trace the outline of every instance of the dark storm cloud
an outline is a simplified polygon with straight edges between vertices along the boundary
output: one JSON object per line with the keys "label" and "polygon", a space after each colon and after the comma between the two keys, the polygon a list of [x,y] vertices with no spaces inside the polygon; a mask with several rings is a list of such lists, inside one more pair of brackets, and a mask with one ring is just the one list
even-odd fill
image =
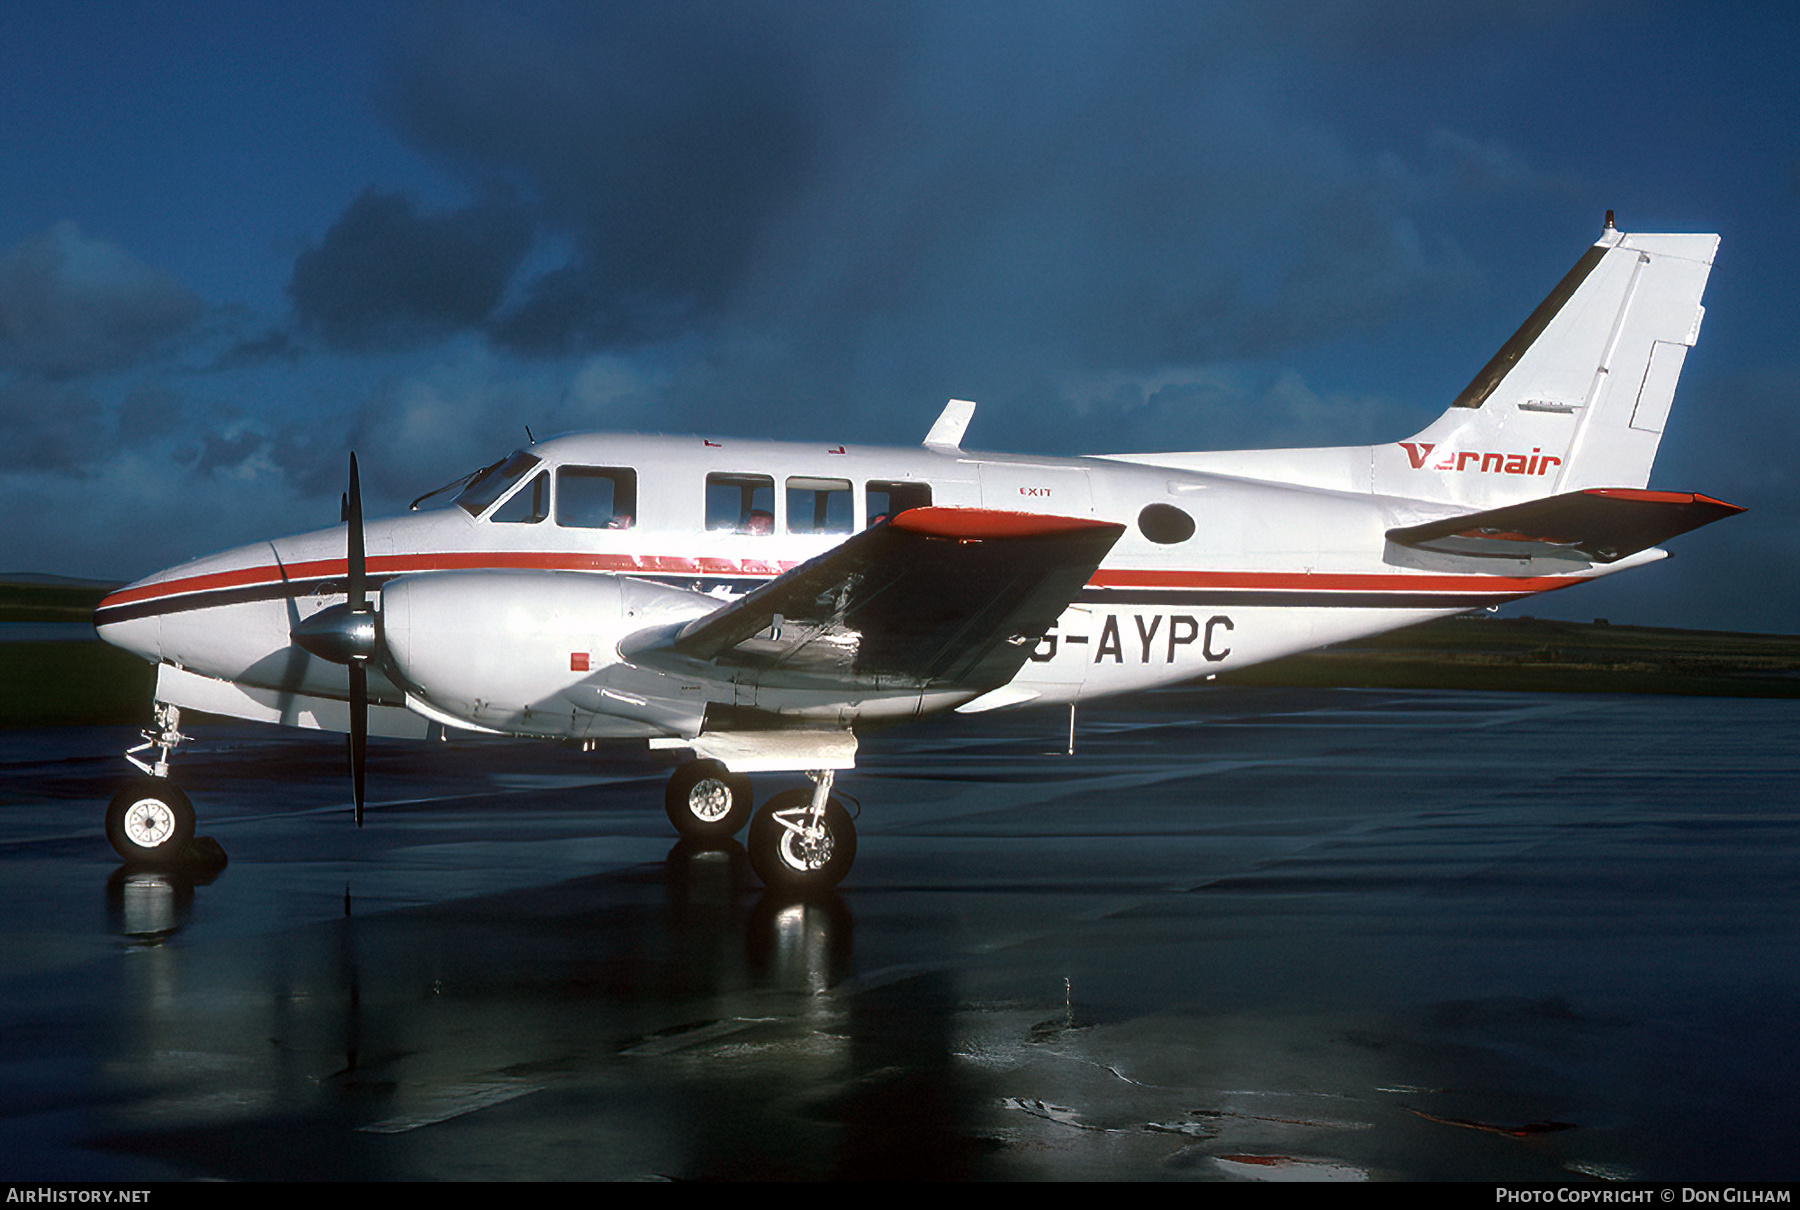
{"label": "dark storm cloud", "polygon": [[169,274],[148,265],[115,244],[86,236],[74,222],[62,222],[45,232],[29,237],[0,258],[0,366],[54,378],[112,370],[132,364],[193,324],[204,310],[200,299]]}
{"label": "dark storm cloud", "polygon": [[182,418],[184,400],[178,392],[164,385],[140,383],[128,390],[119,405],[117,426],[119,439],[127,444],[154,441],[177,429]]}
{"label": "dark storm cloud", "polygon": [[534,6],[433,5],[420,7],[397,56],[392,108],[401,127],[421,146],[483,179],[498,177],[530,190],[547,225],[574,241],[570,263],[526,286],[524,300],[494,331],[500,344],[531,354],[652,339],[717,308],[737,279],[758,234],[793,188],[806,149],[809,104],[793,25],[748,4],[612,5],[554,4]]}
{"label": "dark storm cloud", "polygon": [[[1285,17],[1157,4],[824,4],[418,5],[399,22],[388,107],[410,140],[483,190],[501,180],[528,201],[543,231],[568,248],[562,263],[520,280],[486,330],[501,349],[531,355],[627,348],[695,331],[717,341],[715,364],[739,398],[835,400],[939,394],[938,373],[992,398],[1019,396],[1035,378],[1274,353],[1367,330],[1469,283],[1467,261],[1453,240],[1419,218],[1467,161],[1472,141],[1449,135],[1411,161],[1357,150],[1288,97],[1311,52]],[[759,365],[740,350],[776,350]]]}
{"label": "dark storm cloud", "polygon": [[397,343],[481,323],[489,316],[532,240],[531,224],[515,207],[503,201],[482,202],[447,214],[421,214],[410,197],[370,189],[359,196],[326,234],[320,245],[298,256],[288,290],[301,323],[337,345],[354,348]]}
{"label": "dark storm cloud", "polygon": [[211,431],[203,434],[199,448],[194,452],[191,469],[200,474],[207,475],[241,466],[250,459],[265,452],[268,445],[268,439],[264,434],[251,430]]}
{"label": "dark storm cloud", "polygon": [[106,445],[96,438],[103,432],[101,409],[97,401],[86,392],[61,383],[24,379],[0,385],[0,471],[22,471],[82,477],[90,465],[107,455]]}
{"label": "dark storm cloud", "polygon": [[270,330],[259,336],[239,338],[217,356],[208,368],[219,371],[259,366],[275,362],[297,363],[301,356],[301,346],[289,332],[278,328]]}

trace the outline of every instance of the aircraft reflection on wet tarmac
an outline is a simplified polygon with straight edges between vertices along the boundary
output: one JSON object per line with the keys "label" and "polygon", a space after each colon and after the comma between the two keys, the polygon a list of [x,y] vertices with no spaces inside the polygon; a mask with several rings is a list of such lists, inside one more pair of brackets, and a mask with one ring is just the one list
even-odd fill
{"label": "aircraft reflection on wet tarmac", "polygon": [[844,789],[880,782],[854,877],[835,897],[805,904],[762,897],[738,850],[670,849],[654,763],[519,743],[380,747],[370,765],[375,809],[360,832],[305,736],[219,726],[185,752],[185,774],[231,864],[194,875],[119,870],[92,820],[116,773],[118,734],[105,729],[0,733],[6,946],[0,952],[0,1127],[7,1180],[829,1178],[1483,1179],[1792,1179],[1795,1163],[1786,1121],[1800,1061],[1800,929],[1793,912],[1797,702],[1430,693],[1168,692],[1083,718],[1074,758],[1055,756],[1060,718],[1025,713],[971,732],[926,726],[876,736]]}

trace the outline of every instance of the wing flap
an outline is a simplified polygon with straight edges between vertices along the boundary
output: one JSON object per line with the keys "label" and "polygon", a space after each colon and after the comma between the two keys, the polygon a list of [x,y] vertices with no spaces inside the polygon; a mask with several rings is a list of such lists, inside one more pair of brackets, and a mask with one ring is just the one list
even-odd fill
{"label": "wing flap", "polygon": [[1042,635],[1083,587],[1125,528],[1096,520],[974,509],[933,507],[905,511],[651,645],[623,653],[634,662],[659,664],[659,652],[712,666],[712,675],[755,680],[759,685],[882,691],[914,689],[991,689],[1011,679]]}
{"label": "wing flap", "polygon": [[845,770],[854,768],[858,741],[853,731],[764,730],[749,732],[716,731],[704,732],[692,738],[650,739],[651,749],[690,749],[698,758],[718,760],[733,772],[746,773],[799,770]]}
{"label": "wing flap", "polygon": [[1615,562],[1698,527],[1745,510],[1700,494],[1612,488],[1576,491],[1509,506],[1387,531],[1387,539],[1404,547],[1444,554],[1492,558],[1562,557],[1603,564]]}

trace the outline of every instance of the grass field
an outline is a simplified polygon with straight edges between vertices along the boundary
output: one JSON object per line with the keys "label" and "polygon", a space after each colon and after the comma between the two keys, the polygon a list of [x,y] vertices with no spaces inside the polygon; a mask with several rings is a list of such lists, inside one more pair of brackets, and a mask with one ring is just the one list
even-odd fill
{"label": "grass field", "polygon": [[[1442,619],[1370,639],[1291,657],[1219,677],[1219,684],[1268,686],[1422,688],[1560,692],[1637,692],[1704,695],[1800,697],[1800,636],[1754,635],[1474,615]],[[99,642],[0,641],[0,727],[148,723],[155,668],[135,657]],[[102,587],[0,582],[0,622],[87,621],[105,591]]]}
{"label": "grass field", "polygon": [[[148,723],[155,673],[153,664],[97,641],[28,641],[0,641],[0,727]],[[0,581],[0,623],[87,623],[108,588],[103,585]]]}
{"label": "grass field", "polygon": [[1440,619],[1377,637],[1294,656],[1219,677],[1221,684],[1466,689],[1542,692],[1617,692],[1776,697],[1800,697],[1800,636],[1743,634],[1557,621],[1527,617],[1503,619],[1480,614]]}
{"label": "grass field", "polygon": [[155,666],[121,650],[96,642],[0,642],[0,727],[112,724],[148,725],[155,678]]}
{"label": "grass field", "polygon": [[13,582],[0,579],[0,623],[21,622],[89,622],[100,600],[110,588],[106,586],[86,584],[30,583]]}

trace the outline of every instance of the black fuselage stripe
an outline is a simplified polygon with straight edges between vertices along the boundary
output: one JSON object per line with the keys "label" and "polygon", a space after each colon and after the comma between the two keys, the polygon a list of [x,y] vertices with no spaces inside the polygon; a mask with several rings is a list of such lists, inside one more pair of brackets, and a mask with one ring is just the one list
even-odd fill
{"label": "black fuselage stripe", "polygon": [[[316,594],[326,597],[344,596],[344,578],[336,577],[322,580],[277,581],[259,585],[186,593],[97,610],[94,620],[96,626],[147,618],[250,603],[300,598]],[[719,586],[747,590],[767,581],[767,576],[724,577],[692,575],[640,575],[633,578],[700,592],[710,592]],[[417,573],[396,573],[391,575],[370,575],[366,581],[370,592],[403,575]]]}
{"label": "black fuselage stripe", "polygon": [[1291,591],[1286,590],[1155,589],[1151,590],[1086,589],[1075,599],[1081,604],[1179,606],[1202,608],[1218,606],[1257,606],[1286,608],[1429,609],[1467,609],[1519,600],[1535,594],[1531,592],[1460,593]]}
{"label": "black fuselage stripe", "polygon": [[[324,580],[282,581],[239,588],[203,591],[153,599],[97,610],[94,620],[96,626],[220,607],[275,600],[294,599],[312,595],[344,596],[344,581],[341,577]],[[369,576],[366,581],[368,590],[374,590],[395,576]]]}

